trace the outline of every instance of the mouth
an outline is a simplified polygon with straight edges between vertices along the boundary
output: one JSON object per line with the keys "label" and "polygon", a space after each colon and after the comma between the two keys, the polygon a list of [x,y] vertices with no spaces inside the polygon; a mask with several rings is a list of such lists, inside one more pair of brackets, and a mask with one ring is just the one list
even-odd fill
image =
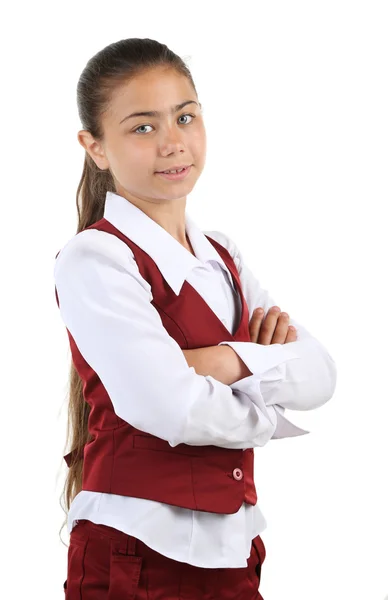
{"label": "mouth", "polygon": [[174,173],[156,172],[154,173],[166,179],[171,180],[181,180],[185,178],[189,173],[191,170],[192,165],[185,167],[182,171],[178,171]]}

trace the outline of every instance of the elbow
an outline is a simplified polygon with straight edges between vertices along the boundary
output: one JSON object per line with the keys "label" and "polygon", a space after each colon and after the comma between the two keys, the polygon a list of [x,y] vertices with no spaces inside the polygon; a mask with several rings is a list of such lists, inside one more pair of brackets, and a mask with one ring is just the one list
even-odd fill
{"label": "elbow", "polygon": [[337,380],[337,370],[335,362],[331,356],[326,352],[322,357],[319,367],[312,375],[313,377],[307,382],[306,389],[306,395],[303,394],[299,397],[298,406],[294,406],[296,410],[306,411],[319,408],[328,402],[333,396],[335,391]]}

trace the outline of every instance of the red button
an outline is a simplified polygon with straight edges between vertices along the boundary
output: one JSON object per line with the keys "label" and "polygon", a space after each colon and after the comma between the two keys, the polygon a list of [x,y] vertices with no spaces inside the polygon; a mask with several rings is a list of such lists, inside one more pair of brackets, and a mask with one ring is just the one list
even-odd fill
{"label": "red button", "polygon": [[233,471],[233,475],[234,479],[239,480],[241,480],[243,476],[241,469],[237,468],[236,467]]}

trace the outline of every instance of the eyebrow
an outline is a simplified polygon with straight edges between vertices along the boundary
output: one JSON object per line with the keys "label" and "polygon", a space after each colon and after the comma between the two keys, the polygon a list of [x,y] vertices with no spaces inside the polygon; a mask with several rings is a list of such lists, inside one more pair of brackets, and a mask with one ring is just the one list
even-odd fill
{"label": "eyebrow", "polygon": [[[135,117],[144,116],[154,117],[158,117],[162,116],[163,113],[153,110],[155,111],[147,111],[135,112],[128,115],[121,120],[119,124],[120,124],[127,120],[128,119]],[[187,100],[171,108],[171,113],[176,112],[180,110],[185,106],[188,104],[193,103],[198,105],[198,103],[192,100]],[[201,106],[200,103],[199,106]]]}

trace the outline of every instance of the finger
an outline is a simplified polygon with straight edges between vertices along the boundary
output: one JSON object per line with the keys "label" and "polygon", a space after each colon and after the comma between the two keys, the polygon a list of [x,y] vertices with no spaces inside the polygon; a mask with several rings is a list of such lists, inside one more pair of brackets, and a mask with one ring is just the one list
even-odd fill
{"label": "finger", "polygon": [[251,342],[257,343],[258,335],[260,328],[261,323],[263,318],[264,312],[260,313],[259,310],[260,307],[254,310],[249,324],[249,330],[250,334]]}
{"label": "finger", "polygon": [[279,314],[276,326],[272,339],[272,344],[278,343],[280,344],[284,344],[287,336],[289,323],[289,315],[284,312],[279,313]]}
{"label": "finger", "polygon": [[262,321],[259,333],[258,342],[260,344],[267,345],[271,344],[272,337],[274,333],[280,311],[280,307],[274,306],[268,310],[266,317]]}
{"label": "finger", "polygon": [[297,341],[297,333],[296,329],[291,329],[292,326],[289,326],[287,336],[285,342],[286,343]]}

